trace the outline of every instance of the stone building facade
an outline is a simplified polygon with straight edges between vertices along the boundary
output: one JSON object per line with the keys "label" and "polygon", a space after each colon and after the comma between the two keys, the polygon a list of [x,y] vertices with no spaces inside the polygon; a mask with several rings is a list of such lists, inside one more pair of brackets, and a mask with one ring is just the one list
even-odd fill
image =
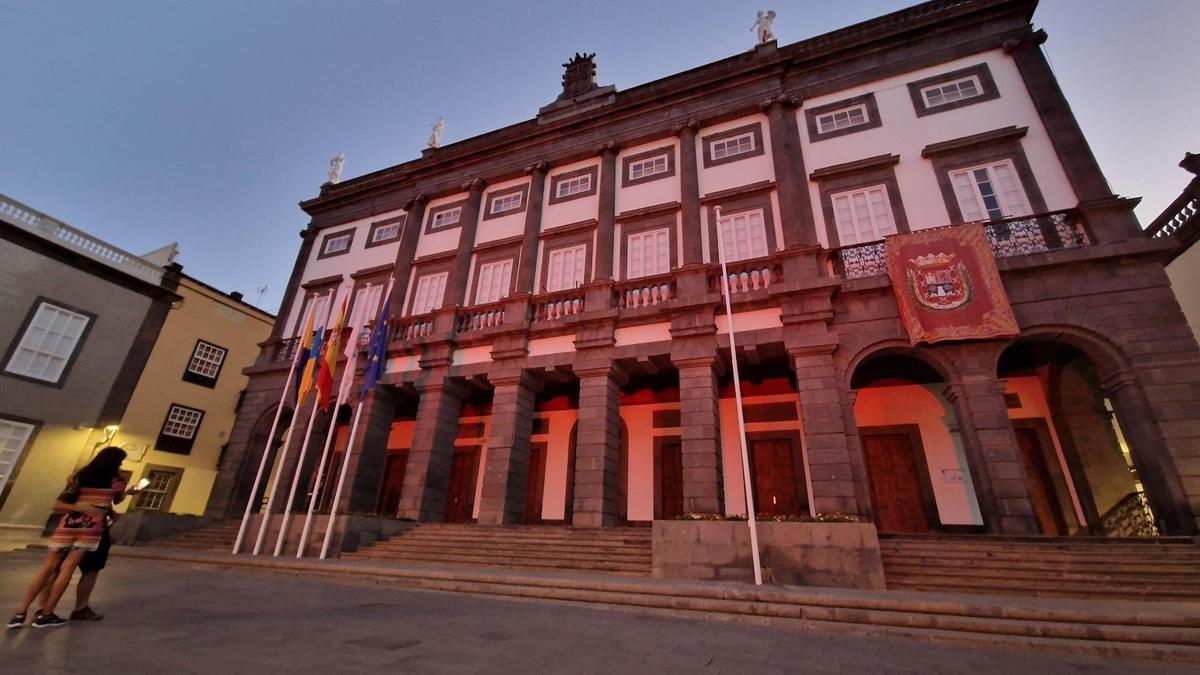
{"label": "stone building facade", "polygon": [[[240,517],[264,449],[276,453],[274,472],[290,481],[300,440],[285,454],[268,435],[306,308],[334,288],[353,288],[353,312],[373,317],[388,277],[396,279],[386,374],[366,397],[354,447],[347,449],[349,409],[316,419],[317,430],[337,424],[333,471],[350,452],[344,500],[333,506],[312,465],[301,467],[302,490],[322,489],[321,507],[418,519],[593,526],[646,522],[687,513],[746,513],[721,285],[729,286],[742,375],[753,489],[759,513],[780,517],[840,513],[873,520],[881,532],[1126,533],[1131,530],[1195,533],[1200,501],[1200,355],[1163,270],[1172,242],[1143,237],[1130,200],[1111,192],[1040,49],[1047,35],[1031,28],[1034,0],[937,0],[791,45],[764,44],[746,53],[624,91],[597,85],[591,55],[577,55],[567,66],[563,94],[533,119],[423,153],[421,158],[334,185],[301,205],[310,218],[275,328],[256,364],[207,510],[212,517]],[[910,346],[886,272],[880,240],[886,235],[983,219],[1021,333],[1017,338]],[[719,272],[717,236],[728,250],[729,277]],[[321,456],[317,432],[307,462]]]}

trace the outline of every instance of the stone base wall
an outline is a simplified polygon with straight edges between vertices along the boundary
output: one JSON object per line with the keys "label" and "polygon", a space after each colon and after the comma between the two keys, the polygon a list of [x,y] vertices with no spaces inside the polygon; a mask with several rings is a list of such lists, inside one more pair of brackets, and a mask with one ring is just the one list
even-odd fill
{"label": "stone base wall", "polygon": [[[156,513],[133,513],[121,518],[109,529],[113,543],[120,545],[140,545],[159,538],[220,523],[221,521],[207,517]],[[339,552],[351,552],[385,538],[415,527],[418,523],[391,518],[360,515],[339,516],[338,527],[331,542],[331,557],[337,557]],[[319,556],[328,518],[327,514],[314,514],[305,555]],[[304,513],[292,515],[288,523],[288,532],[281,555],[290,557],[295,555],[304,520]],[[273,553],[282,520],[281,514],[272,514],[264,540],[263,553],[269,555]],[[253,549],[261,521],[261,514],[252,514],[240,552],[249,553]]]}
{"label": "stone base wall", "polygon": [[[760,522],[757,526],[765,582],[788,585],[876,589],[885,589],[880,549],[875,526],[870,523],[790,523]],[[748,524],[740,521],[654,521],[653,526],[653,574],[657,578],[754,581]]]}

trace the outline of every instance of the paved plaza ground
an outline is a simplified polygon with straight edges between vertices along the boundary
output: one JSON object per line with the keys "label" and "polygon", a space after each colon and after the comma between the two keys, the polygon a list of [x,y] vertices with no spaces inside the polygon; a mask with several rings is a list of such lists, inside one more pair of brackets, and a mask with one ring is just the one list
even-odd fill
{"label": "paved plaza ground", "polygon": [[[898,640],[811,633],[796,629],[746,625],[543,601],[524,601],[219,570],[176,563],[113,558],[101,579],[92,604],[106,619],[40,631],[27,627],[0,635],[0,672],[181,673],[303,672],[492,673],[876,673],[1069,673],[1190,672],[1187,667],[1149,662],[985,650]],[[41,553],[0,553],[0,609],[7,618],[41,559]],[[73,598],[73,587],[63,602],[68,612]]]}

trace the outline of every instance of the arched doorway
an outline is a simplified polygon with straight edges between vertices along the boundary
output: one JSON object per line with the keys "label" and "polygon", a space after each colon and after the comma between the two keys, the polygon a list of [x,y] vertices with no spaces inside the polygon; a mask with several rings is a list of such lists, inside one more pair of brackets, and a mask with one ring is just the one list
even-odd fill
{"label": "arched doorway", "polygon": [[851,387],[856,393],[855,415],[874,521],[880,533],[919,533],[959,529],[979,529],[983,524],[955,413],[945,397],[946,377],[927,361],[899,349],[871,355],[859,363],[852,374]]}
{"label": "arched doorway", "polygon": [[278,469],[279,450],[283,445],[294,411],[289,407],[285,407],[280,415],[275,434],[270,435],[277,408],[272,408],[264,412],[254,425],[242,470],[243,478],[239,483],[247,492],[252,488],[259,464],[256,460],[262,461],[260,453],[265,447],[268,454],[262,478],[259,482],[258,491],[252,496],[253,512],[259,512],[265,505],[265,500]]}

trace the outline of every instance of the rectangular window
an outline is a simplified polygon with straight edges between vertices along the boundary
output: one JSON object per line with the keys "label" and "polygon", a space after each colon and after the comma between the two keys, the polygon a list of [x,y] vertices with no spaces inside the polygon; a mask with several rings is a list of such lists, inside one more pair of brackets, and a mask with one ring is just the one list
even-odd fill
{"label": "rectangular window", "polygon": [[768,256],[766,233],[762,210],[755,210],[723,216],[718,220],[719,232],[727,261],[729,262]]}
{"label": "rectangular window", "polygon": [[952,171],[950,176],[964,221],[994,220],[1031,215],[1026,197],[1011,161],[1006,160],[987,165]]}
{"label": "rectangular window", "polygon": [[181,454],[189,454],[191,450],[204,415],[204,411],[177,404],[171,404],[169,408],[155,447],[159,450]]}
{"label": "rectangular window", "polygon": [[441,211],[434,214],[430,229],[438,229],[451,226],[460,222],[462,211],[462,207],[456,207]]}
{"label": "rectangular window", "polygon": [[90,316],[58,306],[46,301],[40,301],[33,312],[24,332],[5,367],[6,372],[19,376],[58,385],[64,377],[68,365],[80,346],[92,319]]}
{"label": "rectangular window", "polygon": [[755,149],[753,133],[749,132],[728,139],[711,142],[710,151],[712,159],[717,160],[737,155],[751,152]]}
{"label": "rectangular window", "polygon": [[378,316],[380,302],[384,288],[383,284],[374,284],[360,288],[355,292],[350,317],[350,326],[364,326],[375,320]]}
{"label": "rectangular window", "polygon": [[629,180],[637,180],[668,172],[668,158],[666,154],[631,163],[629,167]]}
{"label": "rectangular window", "polygon": [[444,297],[448,271],[435,274],[430,274],[420,277],[417,282],[414,292],[412,307],[410,315],[419,315],[428,313],[441,307]]}
{"label": "rectangular window", "polygon": [[826,133],[859,125],[866,124],[869,120],[865,104],[851,107],[818,116],[818,125],[821,133]]}
{"label": "rectangular window", "polygon": [[328,294],[324,293],[314,297],[310,297],[304,302],[301,313],[298,316],[294,336],[300,337],[310,310],[311,308],[313,312],[313,328],[320,327],[325,319],[325,313],[328,300]]}
{"label": "rectangular window", "polygon": [[669,227],[655,230],[630,234],[627,240],[627,278],[630,279],[668,273],[670,269],[670,244]]}
{"label": "rectangular window", "polygon": [[373,231],[371,237],[371,243],[376,243],[392,239],[397,237],[399,233],[401,223],[398,221],[378,226]]}
{"label": "rectangular window", "polygon": [[149,470],[143,477],[150,482],[138,495],[135,509],[141,511],[163,511],[169,508],[171,498],[178,484],[182,471],[156,470]]}
{"label": "rectangular window", "polygon": [[976,97],[981,95],[983,90],[978,77],[974,75],[966,78],[950,82],[922,88],[921,93],[925,100],[926,106],[930,108],[962,100]]}
{"label": "rectangular window", "polygon": [[523,197],[523,192],[514,192],[512,193],[496,197],[491,201],[490,212],[493,214],[497,214],[512,210],[521,209]]}
{"label": "rectangular window", "polygon": [[333,236],[326,239],[322,251],[322,256],[329,256],[344,252],[349,249],[352,237],[351,233]]}
{"label": "rectangular window", "polygon": [[6,486],[16,469],[19,461],[35,429],[33,425],[0,418],[0,495],[3,495]]}
{"label": "rectangular window", "polygon": [[183,380],[210,387],[214,387],[228,350],[217,345],[206,342],[202,340],[198,340],[183,376]]}
{"label": "rectangular window", "polygon": [[591,174],[585,174],[577,177],[557,182],[556,195],[560,199],[565,197],[590,191],[592,178]]}
{"label": "rectangular window", "polygon": [[485,304],[498,301],[507,296],[510,287],[513,261],[511,259],[481,264],[477,272],[479,276],[476,285],[475,304]]}
{"label": "rectangular window", "polygon": [[838,231],[839,240],[842,246],[875,241],[896,233],[896,229],[890,206],[886,187],[881,185],[860,190],[830,195]]}
{"label": "rectangular window", "polygon": [[587,249],[586,244],[580,244],[575,246],[554,250],[549,253],[547,262],[546,291],[553,292],[577,288],[585,282],[586,259]]}

